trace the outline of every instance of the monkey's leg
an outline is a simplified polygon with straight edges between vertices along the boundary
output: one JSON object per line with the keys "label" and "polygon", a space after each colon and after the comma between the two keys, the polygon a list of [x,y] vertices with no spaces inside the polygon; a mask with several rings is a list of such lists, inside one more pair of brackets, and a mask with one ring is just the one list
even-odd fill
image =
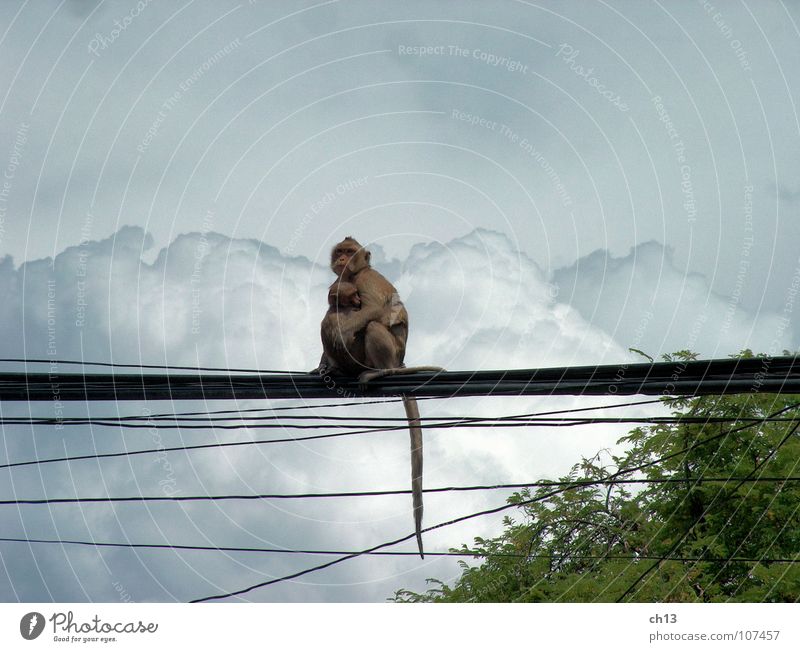
{"label": "monkey's leg", "polygon": [[364,340],[365,344],[365,367],[370,370],[376,370],[399,367],[402,362],[398,357],[398,348],[393,335],[387,327],[377,321],[372,321],[366,325]]}
{"label": "monkey's leg", "polygon": [[411,452],[412,501],[416,536],[420,557],[424,559],[421,531],[423,512],[422,482],[423,466],[423,442],[418,405],[415,398],[402,396],[402,398],[409,424]]}

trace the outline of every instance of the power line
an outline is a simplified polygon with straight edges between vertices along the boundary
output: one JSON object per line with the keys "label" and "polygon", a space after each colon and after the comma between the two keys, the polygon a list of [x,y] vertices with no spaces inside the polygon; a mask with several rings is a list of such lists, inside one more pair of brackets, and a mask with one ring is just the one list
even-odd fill
{"label": "power line", "polygon": [[107,453],[76,455],[0,464],[0,469],[65,462],[135,456],[147,454],[160,454],[172,452],[259,445],[291,443],[353,436],[357,435],[379,433],[386,433],[407,429],[407,425],[378,428],[368,428],[359,430],[293,437],[259,440],[227,442],[213,442],[209,443],[183,446],[162,447],[138,450]]}
{"label": "power line", "polygon": [[373,381],[364,389],[356,379],[292,373],[241,375],[221,374],[69,374],[0,372],[0,400],[53,401],[56,394],[61,401],[114,400],[202,400],[284,398],[325,398],[365,396],[431,396],[446,397],[469,396],[556,395],[713,395],[737,393],[800,393],[800,364],[795,357],[735,359],[731,359],[547,368],[541,369],[420,373],[390,376]]}
{"label": "power line", "polygon": [[[123,451],[119,452],[85,454],[5,463],[0,465],[0,470],[28,466],[77,461],[103,459],[151,454],[163,454],[169,452],[174,452],[259,445],[279,444],[339,438],[368,434],[382,434],[406,430],[408,426],[404,424],[390,427],[369,427],[353,430],[313,435],[230,442],[214,442],[203,444],[187,445]],[[462,424],[454,422],[450,423],[433,424],[426,426],[426,430],[450,429],[479,427],[490,428],[500,427],[509,428],[529,428],[532,424],[526,423],[517,423],[511,422]],[[743,427],[750,427],[758,424],[748,423]],[[758,423],[771,420],[766,418],[758,420]],[[568,425],[584,425],[582,424],[564,424]]]}
{"label": "power line", "polygon": [[96,366],[114,368],[154,369],[171,370],[208,371],[231,373],[235,372],[239,373],[276,374],[302,374],[302,371],[273,370],[246,368],[228,368],[193,366],[161,365],[129,363],[117,363],[79,360],[53,359],[0,358],[0,362],[31,364],[45,364],[51,367],[55,365],[65,365]]}
{"label": "power line", "polygon": [[[125,421],[119,417],[112,421],[102,417],[79,417],[59,419],[49,418],[10,417],[0,418],[0,425],[47,425],[80,426],[90,425],[137,429],[279,429],[361,428],[365,423],[407,423],[407,417],[391,417],[316,415],[293,415],[289,416],[266,415],[258,417],[193,418],[183,419],[179,422],[166,424],[159,422],[170,419],[161,418],[148,420],[138,419],[133,423]],[[698,424],[792,422],[792,418],[746,417],[686,417],[664,416],[634,417],[536,417],[526,414],[488,417],[467,416],[461,417],[419,417],[425,428],[469,426],[498,426],[510,423],[533,427],[568,427],[604,424],[636,424],[673,425]],[[346,423],[326,423],[305,425],[277,419],[288,419],[300,421],[330,421]],[[226,421],[249,419],[249,423],[229,424]],[[274,423],[261,423],[266,421],[278,421]]]}
{"label": "power line", "polygon": [[[800,427],[800,421],[797,421],[794,426],[789,429],[781,440],[770,453],[763,458],[748,474],[748,476],[744,478],[739,482],[734,490],[738,489],[756,473],[761,468],[766,464],[769,460],[789,439]],[[615,602],[621,602],[630,594],[639,583],[643,580],[661,563],[657,561],[642,572],[628,587]],[[702,519],[708,508],[706,508],[701,516],[693,523],[686,530],[675,542],[666,553],[666,555],[671,555],[682,545],[688,535],[700,519]]]}
{"label": "power line", "polygon": [[[166,420],[183,421],[193,421],[197,419],[183,419],[183,417],[208,417],[209,421],[227,421],[241,418],[262,419],[275,419],[275,416],[253,417],[242,417],[243,414],[293,410],[308,410],[312,405],[298,405],[260,408],[172,413],[163,413],[144,415],[98,416],[76,417],[0,417],[0,425],[69,425],[76,422],[82,425],[90,424],[94,421],[121,421],[145,422]],[[658,403],[663,403],[662,399],[647,400],[549,411],[528,413],[514,417],[545,417],[550,415],[602,410]],[[385,404],[401,402],[400,398],[374,400],[364,400],[345,403],[331,403],[313,406],[313,409]],[[342,419],[348,417],[326,416],[295,416],[291,415],[285,418],[296,419],[307,418],[328,419]],[[405,417],[397,418],[382,418],[381,421],[406,421]],[[371,417],[349,417],[359,420],[379,419]],[[441,397],[424,397],[417,400],[435,400]],[[215,415],[236,415],[216,418]],[[473,419],[482,419],[485,417],[465,417]],[[451,419],[454,417],[439,417],[439,419]],[[501,419],[511,417],[496,417]]]}
{"label": "power line", "polygon": [[[136,421],[144,421],[166,417],[203,416],[211,416],[219,414],[245,414],[257,412],[277,412],[287,410],[307,410],[312,406],[306,403],[299,405],[284,405],[261,408],[253,408],[229,410],[203,410],[195,412],[164,412],[147,415],[140,414],[111,417],[91,417],[99,419],[122,419]],[[554,414],[565,414],[577,412],[589,412],[595,410],[608,410],[614,408],[631,407],[656,403],[663,403],[663,399],[658,398],[641,401],[628,401],[624,403],[616,403],[597,405],[580,408],[569,408],[561,410],[551,410],[544,412],[534,412],[529,416],[546,416]],[[387,397],[388,398],[332,403],[324,403],[320,405],[313,405],[313,409],[350,407],[366,405],[383,405],[391,403],[400,403],[403,399]],[[52,417],[32,417],[42,419],[48,422],[44,425],[55,425],[63,421]],[[438,400],[442,398],[438,396],[426,396],[416,399],[420,401],[429,401]]]}
{"label": "power line", "polygon": [[[109,547],[135,549],[157,549],[220,552],[233,552],[333,556],[357,554],[367,556],[400,556],[419,557],[419,551],[375,551],[367,553],[356,551],[275,548],[230,546],[212,546],[118,542],[104,542],[77,540],[0,537],[0,542],[9,543],[70,545],[97,547]],[[531,554],[474,550],[452,551],[425,551],[425,556],[438,557],[502,557],[538,559],[564,560],[563,556]],[[762,558],[736,557],[719,559],[698,557],[674,557],[666,560],[686,562],[725,562],[798,563],[800,558]],[[656,559],[663,559],[653,555],[568,555],[567,560],[601,560],[605,559],[634,561]]]}
{"label": "power line", "polygon": [[[230,442],[214,442],[203,444],[164,447],[127,451],[66,456],[6,463],[0,465],[0,469],[5,469],[44,464],[134,456],[139,455],[198,450],[246,446],[290,443],[346,437],[367,434],[382,434],[406,429],[405,425],[385,427],[370,427],[348,431],[305,436]],[[777,415],[793,409],[797,405],[793,405],[760,419],[759,422],[773,420]],[[462,427],[468,426],[454,424],[437,424],[426,427],[427,430],[436,429]],[[528,427],[528,424],[505,423],[500,425],[507,428]],[[727,432],[734,432],[757,424],[747,423],[740,427]],[[711,441],[725,435],[723,433],[713,436]],[[483,425],[478,424],[482,427],[496,427]]]}
{"label": "power line", "polygon": [[[34,505],[132,502],[184,502],[246,500],[317,499],[391,496],[411,494],[409,488],[408,489],[384,490],[329,492],[242,494],[180,496],[143,496],[18,499],[0,500],[0,505]],[[738,482],[736,490],[745,482],[760,483],[780,483],[800,481],[800,475],[786,477],[728,477],[688,478],[682,477],[664,478],[612,479],[579,479],[564,481],[543,481],[523,483],[510,483],[486,485],[452,486],[423,489],[423,493],[436,493],[486,491],[505,489],[514,489],[560,487],[576,488],[594,486],[609,486],[627,484],[686,484],[727,483]]]}
{"label": "power line", "polygon": [[[0,469],[64,462],[122,457],[147,454],[160,454],[171,452],[255,445],[285,443],[333,438],[372,433],[383,433],[404,430],[404,426],[359,429],[354,431],[311,436],[237,442],[217,442],[195,445],[153,448],[140,450],[67,456],[5,463],[0,465]],[[661,399],[629,402],[533,413],[532,416],[544,416],[548,415],[627,407],[661,402]]]}
{"label": "power line", "polygon": [[[403,537],[377,545],[359,552],[346,555],[333,560],[286,575],[268,580],[234,591],[193,600],[189,602],[203,602],[238,596],[256,589],[287,581],[321,570],[328,568],[356,557],[396,545],[415,538],[416,534],[412,533]],[[460,517],[421,529],[423,533],[442,528],[460,522],[543,501],[569,490],[568,486],[555,489],[550,492],[525,500],[503,505]],[[711,442],[738,431],[753,427],[753,424],[748,424],[714,435],[666,456],[625,469],[621,469],[610,476],[608,480],[640,471]],[[769,417],[775,417],[792,409],[798,408],[798,403],[773,412]]]}

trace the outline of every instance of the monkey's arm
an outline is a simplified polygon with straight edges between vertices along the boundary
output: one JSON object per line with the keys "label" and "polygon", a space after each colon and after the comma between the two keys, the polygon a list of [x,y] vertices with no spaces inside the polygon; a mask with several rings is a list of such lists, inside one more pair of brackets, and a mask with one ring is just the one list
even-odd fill
{"label": "monkey's arm", "polygon": [[347,314],[341,313],[338,315],[337,326],[334,331],[333,345],[337,350],[344,351],[349,351],[351,347],[356,334],[365,329],[368,324],[373,321],[381,321],[387,310],[387,306],[374,307],[362,308],[356,311],[351,311]]}

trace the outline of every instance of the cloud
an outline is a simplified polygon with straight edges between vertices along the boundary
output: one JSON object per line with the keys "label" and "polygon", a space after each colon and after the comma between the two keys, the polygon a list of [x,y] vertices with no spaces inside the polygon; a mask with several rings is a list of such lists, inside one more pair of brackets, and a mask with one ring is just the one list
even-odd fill
{"label": "cloud", "polygon": [[[51,357],[134,362],[301,369],[313,368],[319,356],[318,329],[331,272],[302,258],[287,257],[264,243],[208,233],[184,234],[153,256],[151,239],[142,229],[126,227],[107,239],[69,248],[50,259],[26,262],[16,268],[8,257],[0,265],[0,293],[5,309],[0,325],[3,357]],[[522,366],[584,362],[623,355],[610,339],[585,324],[573,309],[556,305],[542,271],[497,233],[478,231],[450,243],[415,247],[408,261],[387,261],[386,269],[402,269],[397,281],[413,319],[408,363],[431,362],[454,368]],[[408,446],[405,433],[301,445],[267,446],[109,460],[16,469],[2,478],[3,494],[22,497],[159,494],[236,493],[348,490],[408,484]],[[31,508],[3,518],[5,531],[39,537],[341,549],[357,549],[406,533],[411,522],[404,496],[381,499],[209,505],[143,505]],[[312,563],[307,559],[227,557],[213,574],[198,553],[92,551],[42,547],[19,553],[6,567],[11,591],[4,599],[116,600],[120,584],[136,600],[184,599],[245,584],[261,573],[280,574]],[[427,432],[426,486],[528,478],[566,468],[582,443],[575,436],[554,437],[545,462],[537,438],[500,431]],[[432,566],[382,560],[363,560],[311,580],[305,589],[291,584],[253,595],[252,599],[383,599],[400,585],[419,585],[425,574],[452,574],[452,565],[438,561]],[[217,433],[96,429],[84,432],[37,428],[22,438],[7,428],[7,457],[12,460],[213,441]],[[425,404],[426,415],[490,414],[525,411],[540,400],[483,400]],[[501,501],[504,496],[474,496],[456,501],[432,496],[428,501],[426,524]],[[486,521],[426,537],[429,547],[442,548],[469,540],[477,531],[489,535],[497,524]],[[147,406],[135,403],[92,406],[93,414],[148,414],[145,410],[198,409],[198,405]],[[270,437],[270,431],[220,433],[225,440]],[[357,413],[402,416],[398,406],[382,406]],[[36,582],[27,577],[37,566],[46,570]],[[33,405],[32,412],[50,414],[51,405]],[[318,588],[315,581],[344,584],[334,589]],[[69,405],[67,414],[82,414],[86,406]]]}
{"label": "cloud", "polygon": [[[50,259],[25,262],[16,268],[9,257],[0,263],[0,297],[5,309],[0,324],[0,352],[5,357],[81,358],[89,360],[302,370],[315,367],[320,351],[318,328],[332,275],[325,265],[289,256],[262,242],[210,233],[185,233],[159,251],[152,251],[152,239],[140,228],[124,227],[108,240],[82,242]],[[500,233],[480,229],[449,242],[414,245],[406,261],[375,259],[379,270],[389,270],[412,316],[407,364],[437,364],[453,369],[528,367],[621,362],[632,358],[605,330],[620,336],[621,331],[596,315],[582,316],[589,283],[600,289],[603,300],[620,309],[618,288],[625,278],[626,262],[612,259],[606,276],[579,277],[568,295],[564,273],[557,275],[561,296],[543,271]],[[408,487],[408,435],[403,431],[290,444],[251,446],[25,467],[0,472],[1,495],[20,497],[231,494],[321,492]],[[331,500],[35,506],[1,512],[3,531],[11,536],[211,545],[356,550],[409,534],[412,523],[408,496]],[[122,587],[133,600],[186,600],[244,586],[328,559],[285,555],[77,549],[55,546],[6,549],[0,598],[7,600],[117,601]],[[530,481],[563,473],[582,456],[612,445],[622,432],[610,425],[587,428],[426,430],[426,486]],[[298,430],[133,430],[5,426],[6,457],[10,461],[220,441],[243,441],[298,434]],[[425,577],[450,577],[458,571],[453,559],[378,558],[353,560],[297,583],[281,584],[246,596],[253,600],[383,600],[401,586],[423,589]],[[603,399],[510,397],[422,402],[422,416],[503,415],[604,403]],[[425,525],[503,504],[507,491],[454,496],[441,494],[426,496]],[[65,413],[105,415],[232,408],[231,403],[133,403],[65,406]],[[471,521],[425,534],[426,547],[437,551],[499,532],[501,516]],[[300,414],[403,416],[397,404],[319,409],[311,401]],[[653,245],[635,259],[652,273],[659,249]],[[701,279],[684,280],[692,298],[703,294]],[[52,404],[32,404],[30,412],[52,417]],[[668,265],[662,283],[680,284],[678,272]],[[268,408],[287,403],[247,401],[240,408]],[[27,413],[26,405],[3,406],[6,415]],[[628,297],[648,296],[638,279]],[[561,302],[567,295],[577,307]]]}
{"label": "cloud", "polygon": [[638,348],[653,356],[685,349],[700,353],[704,357],[724,357],[746,348],[778,355],[786,348],[792,348],[792,330],[785,320],[786,315],[767,310],[754,313],[741,306],[741,293],[751,263],[745,259],[741,262],[733,293],[729,298],[713,292],[709,280],[701,274],[688,274],[676,266],[671,248],[651,241],[632,248],[627,256],[616,257],[603,250],[598,250],[555,272],[553,279],[559,290],[559,299],[574,307],[588,323],[608,334],[622,346]]}

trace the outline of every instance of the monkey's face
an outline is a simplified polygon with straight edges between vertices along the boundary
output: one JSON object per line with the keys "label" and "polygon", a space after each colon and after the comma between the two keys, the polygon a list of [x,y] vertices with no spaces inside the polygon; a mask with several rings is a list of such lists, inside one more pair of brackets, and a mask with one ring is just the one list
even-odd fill
{"label": "monkey's face", "polygon": [[331,269],[337,276],[341,276],[346,270],[352,274],[369,265],[370,253],[363,248],[357,241],[351,238],[347,238],[333,248],[331,256]]}

